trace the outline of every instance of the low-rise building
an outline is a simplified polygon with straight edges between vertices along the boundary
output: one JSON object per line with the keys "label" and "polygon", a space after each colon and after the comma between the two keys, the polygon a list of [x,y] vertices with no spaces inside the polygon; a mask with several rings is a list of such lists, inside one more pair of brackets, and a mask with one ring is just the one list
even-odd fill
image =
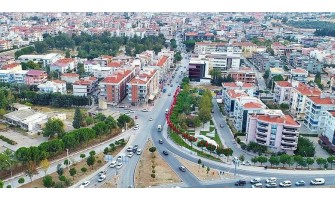
{"label": "low-rise building", "polygon": [[275,81],[274,84],[274,92],[273,99],[275,103],[280,105],[280,104],[284,103],[289,104],[291,99],[290,97],[292,85],[291,82],[287,81]]}
{"label": "low-rise building", "polygon": [[245,67],[246,68],[233,69],[229,69],[227,73],[227,75],[230,75],[234,80],[238,82],[249,83],[255,84],[256,82],[256,73],[253,69]]}
{"label": "low-rise building", "polygon": [[283,151],[292,154],[297,148],[299,134],[299,130],[301,125],[289,115],[284,115],[281,110],[264,110],[263,113],[253,114],[249,115],[248,120],[247,126],[246,143],[253,142],[266,146],[270,148],[275,151]]}
{"label": "low-rise building", "polygon": [[79,80],[79,74],[73,73],[65,73],[61,75],[61,80],[66,82],[69,83],[73,84],[74,82]]}
{"label": "low-rise building", "polygon": [[53,93],[58,92],[62,94],[66,94],[66,83],[65,81],[57,80],[51,80],[53,81],[48,81],[37,86],[39,89],[39,91],[46,93]]}
{"label": "low-rise building", "polygon": [[28,70],[28,72],[26,74],[26,84],[29,85],[38,85],[46,82],[47,80],[47,76],[48,76],[46,72],[41,70]]}
{"label": "low-rise building", "polygon": [[0,69],[5,70],[7,70],[11,72],[15,72],[23,70],[22,69],[22,67],[20,63],[10,63],[12,64],[8,64],[1,67],[3,68]]}
{"label": "low-rise building", "polygon": [[303,83],[307,83],[308,71],[304,69],[300,68],[295,68],[297,69],[291,69],[291,80],[295,80]]}
{"label": "low-rise building", "polygon": [[86,77],[74,82],[73,85],[73,95],[78,96],[87,96],[92,95],[92,93],[96,91],[98,87],[98,79],[95,77]]}
{"label": "low-rise building", "polygon": [[48,119],[48,116],[45,114],[31,110],[32,109],[23,109],[25,110],[20,110],[12,112],[9,113],[4,115],[4,120],[5,118],[6,122],[12,125],[19,126],[23,129],[27,130],[28,131],[39,130],[40,128],[39,123],[43,121]]}
{"label": "low-rise building", "polygon": [[242,90],[246,92],[249,96],[254,96],[254,94],[256,90],[256,86],[254,84],[241,82],[228,82],[226,83],[222,83],[222,94],[227,90]]}
{"label": "low-rise building", "polygon": [[330,97],[325,94],[321,94],[320,96],[312,97],[307,97],[306,101],[304,125],[312,132],[317,133],[324,132],[326,127],[326,121],[327,111],[330,110],[335,110],[335,99]]}
{"label": "low-rise building", "polygon": [[75,60],[71,58],[62,58],[64,59],[60,59],[55,62],[51,64],[50,68],[50,72],[57,71],[60,73],[63,73],[68,72],[74,70],[75,66]]}
{"label": "low-rise building", "polygon": [[21,63],[25,63],[31,61],[33,61],[35,63],[42,63],[43,65],[43,67],[50,66],[50,64],[54,63],[58,60],[63,58],[64,57],[59,54],[55,53],[49,53],[51,54],[39,55],[22,55],[18,57],[18,59],[20,62]]}
{"label": "low-rise building", "polygon": [[190,60],[188,68],[188,76],[190,80],[190,81],[199,82],[209,82],[211,77],[209,74],[209,65],[208,61],[205,60],[195,59],[194,58]]}

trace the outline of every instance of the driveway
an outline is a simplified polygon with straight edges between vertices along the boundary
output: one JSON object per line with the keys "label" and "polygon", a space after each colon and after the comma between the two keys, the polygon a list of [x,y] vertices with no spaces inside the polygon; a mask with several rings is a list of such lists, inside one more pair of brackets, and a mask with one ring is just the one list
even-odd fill
{"label": "driveway", "polygon": [[36,135],[36,139],[35,136],[27,136],[22,133],[17,132],[9,129],[8,131],[4,132],[0,132],[0,135],[2,135],[18,143],[17,145],[11,145],[1,140],[0,141],[0,146],[4,146],[3,145],[7,148],[11,149],[11,150],[15,151],[21,147],[27,147],[34,146],[38,146],[39,144],[48,140],[46,137]]}

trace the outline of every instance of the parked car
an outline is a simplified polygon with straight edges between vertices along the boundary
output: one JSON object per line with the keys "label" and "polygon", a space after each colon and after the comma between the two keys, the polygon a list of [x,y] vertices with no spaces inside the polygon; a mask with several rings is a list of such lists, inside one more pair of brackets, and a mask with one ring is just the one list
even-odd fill
{"label": "parked car", "polygon": [[220,127],[223,128],[225,126],[222,124],[220,124]]}
{"label": "parked car", "polygon": [[164,149],[163,154],[167,156],[168,155],[169,155],[167,151],[165,151]]}
{"label": "parked car", "polygon": [[132,153],[131,151],[127,156],[130,158],[134,155],[133,151]]}
{"label": "parked car", "polygon": [[262,188],[262,183],[257,183],[253,185],[252,184],[252,188]]}
{"label": "parked car", "polygon": [[153,118],[149,118],[149,121],[153,121]]}
{"label": "parked car", "polygon": [[159,144],[163,144],[163,142],[160,138],[159,143]]}
{"label": "parked car", "polygon": [[88,186],[90,183],[90,181],[87,181],[83,182],[80,186],[80,188],[84,188]]}
{"label": "parked car", "polygon": [[100,171],[98,174],[98,176],[100,176],[106,174],[107,171],[105,169],[104,171]]}
{"label": "parked car", "polygon": [[242,186],[246,185],[246,181],[244,180],[237,180],[239,181],[235,182],[235,186]]}
{"label": "parked car", "polygon": [[101,182],[105,180],[106,179],[106,175],[102,175],[98,178],[98,182]]}
{"label": "parked car", "polygon": [[117,165],[116,160],[113,160],[109,166],[111,168],[113,168]]}
{"label": "parked car", "polygon": [[138,149],[136,153],[137,155],[141,155],[142,151],[141,149]]}
{"label": "parked car", "polygon": [[148,110],[147,109],[143,109],[142,112],[148,112]]}
{"label": "parked car", "polygon": [[325,184],[325,179],[323,178],[316,178],[312,180],[311,180],[310,184],[313,185],[321,185]]}
{"label": "parked car", "polygon": [[297,186],[305,186],[305,181],[301,180],[299,181],[298,181],[294,184]]}
{"label": "parked car", "polygon": [[180,166],[179,169],[180,171],[185,172],[186,172],[186,168],[184,166]]}
{"label": "parked car", "polygon": [[282,182],[279,184],[281,187],[291,187],[292,185],[290,180],[286,180]]}
{"label": "parked car", "polygon": [[269,182],[271,183],[267,183],[266,186],[268,188],[273,188],[277,187],[277,183],[273,182]]}
{"label": "parked car", "polygon": [[122,168],[123,164],[122,163],[118,163],[116,167],[118,169]]}
{"label": "parked car", "polygon": [[134,147],[130,146],[127,148],[127,152],[132,152],[133,148]]}
{"label": "parked car", "polygon": [[242,165],[250,166],[251,164],[251,162],[249,161],[244,161],[243,160]]}
{"label": "parked car", "polygon": [[271,178],[266,179],[266,183],[276,182],[278,180],[274,177],[269,177]]}
{"label": "parked car", "polygon": [[261,181],[261,179],[259,178],[255,178],[251,180],[250,183],[253,184],[260,183]]}
{"label": "parked car", "polygon": [[133,129],[134,130],[138,130],[139,128],[135,126]]}
{"label": "parked car", "polygon": [[132,150],[133,153],[136,153],[138,148],[138,147],[137,143],[136,146],[135,144]]}

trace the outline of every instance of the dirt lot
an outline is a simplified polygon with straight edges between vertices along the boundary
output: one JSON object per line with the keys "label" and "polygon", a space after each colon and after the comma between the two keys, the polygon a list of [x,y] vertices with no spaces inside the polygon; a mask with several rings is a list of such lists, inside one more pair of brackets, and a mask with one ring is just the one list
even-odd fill
{"label": "dirt lot", "polygon": [[[32,106],[32,110],[33,109],[46,113],[52,112],[56,112],[65,113],[66,115],[66,117],[67,121],[71,121],[72,123],[73,119],[75,110],[75,108],[55,108],[48,106]],[[82,109],[80,110],[84,113],[88,112],[87,111],[87,109],[80,108]]]}
{"label": "dirt lot", "polygon": [[[77,171],[77,173],[74,177],[74,179],[73,179],[65,168],[64,173],[64,175],[72,180],[72,184],[76,183],[86,177],[93,173],[105,163],[104,158],[104,154],[102,153],[99,154],[97,154],[96,159],[95,165],[94,165],[93,169],[86,164],[86,158],[84,158],[84,160],[80,162],[76,163],[69,168],[71,168],[75,167]],[[42,178],[35,180],[32,182],[21,186],[21,188],[44,188],[42,180],[44,179]],[[117,147],[115,151],[110,154],[114,156],[115,156],[121,151],[123,147],[119,146],[121,147]],[[55,182],[59,182],[58,178],[58,174],[55,172],[51,174],[50,174]],[[81,172],[81,168],[83,167],[87,168],[87,169],[86,173]],[[97,161],[100,160],[103,162],[100,164],[98,164]]]}
{"label": "dirt lot", "polygon": [[[141,158],[137,166],[135,176],[135,187],[138,188],[143,188],[151,186],[156,186],[162,184],[176,183],[180,183],[181,181],[177,175],[176,174],[157,152],[154,152],[154,156],[153,157],[149,151],[149,148],[152,147],[152,143],[149,141],[146,145],[141,156]],[[155,166],[154,171],[155,169],[155,178],[151,178],[152,170],[152,166]]]}

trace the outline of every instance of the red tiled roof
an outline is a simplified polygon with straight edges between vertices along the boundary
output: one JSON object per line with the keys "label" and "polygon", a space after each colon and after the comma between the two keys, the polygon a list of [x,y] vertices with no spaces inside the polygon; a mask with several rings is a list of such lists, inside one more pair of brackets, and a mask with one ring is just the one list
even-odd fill
{"label": "red tiled roof", "polygon": [[327,111],[334,117],[335,117],[335,111]]}
{"label": "red tiled roof", "polygon": [[125,70],[124,73],[117,73],[112,76],[107,77],[103,80],[100,82],[105,83],[115,84],[119,83],[133,71],[131,70]]}
{"label": "red tiled roof", "polygon": [[292,87],[292,84],[290,82],[286,81],[275,81],[276,84],[281,87]]}
{"label": "red tiled roof", "polygon": [[18,66],[19,65],[21,64],[18,63],[13,63],[6,65],[1,68],[4,70],[6,70],[14,68]]}
{"label": "red tiled roof", "polygon": [[243,96],[249,96],[244,92],[236,92],[236,90],[234,89],[230,89],[232,90],[228,90],[227,93],[230,97],[231,98],[235,99],[236,98]]}
{"label": "red tiled roof", "polygon": [[71,73],[65,73],[60,76],[71,77],[79,77],[79,74]]}
{"label": "red tiled roof", "polygon": [[276,123],[285,124],[299,126],[299,124],[292,118],[293,117],[289,115],[279,116],[275,116],[275,117],[268,115],[257,115],[257,119],[258,119],[262,121],[273,123]]}
{"label": "red tiled roof", "polygon": [[309,97],[311,101],[312,101],[316,104],[321,104],[325,105],[329,104],[328,105],[332,104],[335,105],[335,99],[331,99],[330,97],[324,98],[320,98],[320,96],[315,96],[317,97]]}
{"label": "red tiled roof", "polygon": [[261,108],[264,106],[262,104],[255,102],[249,102],[247,104],[246,102],[243,106],[245,107],[243,108]]}
{"label": "red tiled roof", "polygon": [[67,82],[60,80],[53,80],[52,82],[56,83],[65,84]]}
{"label": "red tiled roof", "polygon": [[121,63],[119,62],[111,62],[106,65],[109,67],[120,67],[121,65]]}
{"label": "red tiled roof", "polygon": [[[237,82],[229,82],[221,84],[224,86],[222,87],[240,87],[235,83]],[[244,88],[252,88],[254,85],[250,83],[243,83],[242,86]]]}
{"label": "red tiled roof", "polygon": [[163,66],[163,64],[167,61],[168,57],[169,56],[162,56],[158,63],[157,62],[157,66]]}
{"label": "red tiled roof", "polygon": [[319,96],[321,94],[321,90],[318,88],[314,87],[310,87],[302,83],[299,83],[298,87],[294,88],[298,91],[303,95],[310,96]]}
{"label": "red tiled roof", "polygon": [[39,70],[29,70],[26,75],[43,75],[41,74],[45,73],[45,71]]}
{"label": "red tiled roof", "polygon": [[305,69],[299,68],[295,68],[297,69],[292,69],[292,72],[297,73],[308,73]]}

